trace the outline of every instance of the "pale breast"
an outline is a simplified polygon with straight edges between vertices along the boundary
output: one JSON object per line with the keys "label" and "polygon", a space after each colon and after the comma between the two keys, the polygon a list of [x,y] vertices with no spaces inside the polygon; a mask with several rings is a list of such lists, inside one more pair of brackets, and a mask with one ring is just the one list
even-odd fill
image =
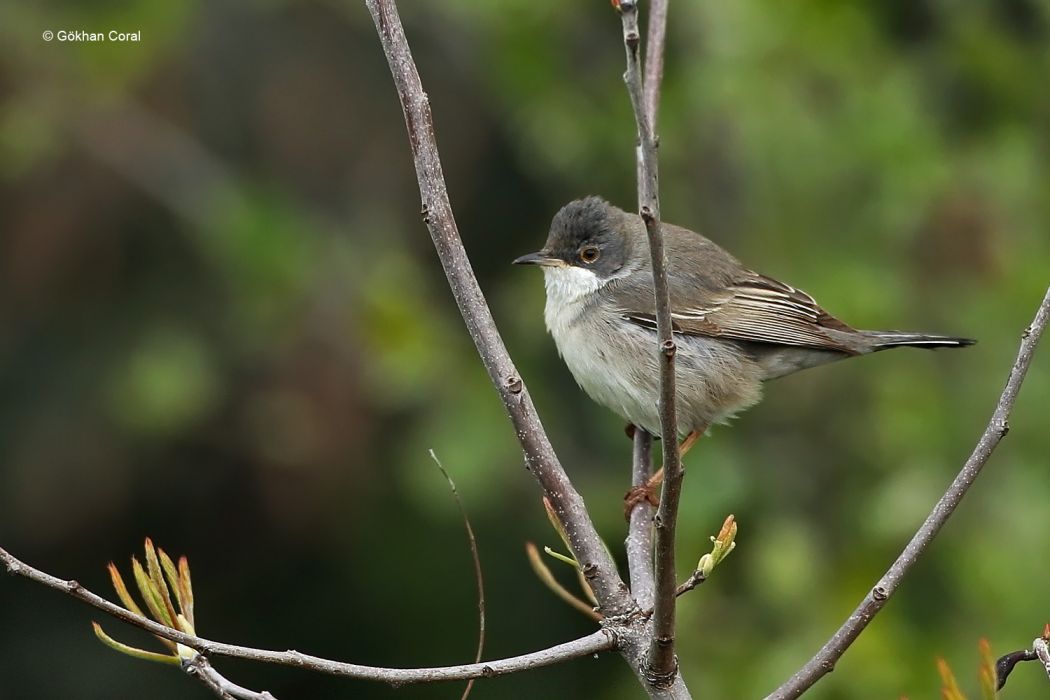
{"label": "pale breast", "polygon": [[658,416],[655,407],[658,386],[654,380],[659,371],[656,362],[646,357],[646,350],[633,339],[624,335],[623,330],[607,326],[598,314],[588,317],[585,313],[574,318],[571,324],[548,326],[559,352],[576,381],[592,399],[615,412],[629,422],[653,430],[658,424]]}
{"label": "pale breast", "polygon": [[[562,267],[547,271],[547,297],[545,321],[561,356],[577,382],[592,399],[612,410],[631,423],[659,436],[659,367],[654,333],[624,320],[590,291],[581,293],[589,280],[584,275],[568,272]],[[760,379],[758,366],[734,344],[710,339],[679,336],[676,377],[678,387],[679,433],[683,435],[703,425],[722,421],[758,400]]]}

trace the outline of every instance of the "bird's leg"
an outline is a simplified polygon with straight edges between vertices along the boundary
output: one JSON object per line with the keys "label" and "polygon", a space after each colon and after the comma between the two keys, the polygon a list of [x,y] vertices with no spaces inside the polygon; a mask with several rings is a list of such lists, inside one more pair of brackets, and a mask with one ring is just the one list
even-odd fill
{"label": "bird's leg", "polygon": [[682,442],[679,446],[679,454],[680,458],[684,458],[684,457],[706,431],[706,426],[699,429],[691,431]]}
{"label": "bird's leg", "polygon": [[[682,458],[687,454],[705,432],[706,428],[702,428],[689,433],[679,446],[679,457]],[[651,476],[646,485],[646,488],[653,489],[662,484],[664,473],[663,466]]]}
{"label": "bird's leg", "polygon": [[[624,498],[625,508],[625,517],[629,520],[630,514],[634,507],[644,501],[655,507],[660,503],[657,494],[657,488],[662,484],[664,476],[664,468],[662,467],[647,480],[645,485],[633,487],[628,491]],[[691,431],[678,446],[680,459],[686,455],[706,431],[706,425],[701,428]]]}

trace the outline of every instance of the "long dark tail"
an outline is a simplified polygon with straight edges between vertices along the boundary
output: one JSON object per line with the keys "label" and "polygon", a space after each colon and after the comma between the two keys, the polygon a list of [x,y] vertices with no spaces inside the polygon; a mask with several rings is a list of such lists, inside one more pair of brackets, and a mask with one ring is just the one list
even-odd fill
{"label": "long dark tail", "polygon": [[975,344],[976,340],[968,338],[912,333],[899,331],[867,331],[863,333],[872,341],[873,345],[872,351],[876,351],[905,346],[933,349],[948,347],[963,347]]}

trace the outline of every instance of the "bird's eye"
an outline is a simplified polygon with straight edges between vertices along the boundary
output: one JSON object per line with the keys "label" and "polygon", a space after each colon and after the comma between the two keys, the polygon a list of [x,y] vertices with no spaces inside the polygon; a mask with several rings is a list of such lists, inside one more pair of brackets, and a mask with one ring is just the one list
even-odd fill
{"label": "bird's eye", "polygon": [[600,250],[596,247],[590,246],[582,249],[579,253],[580,260],[588,264],[594,263],[600,257]]}

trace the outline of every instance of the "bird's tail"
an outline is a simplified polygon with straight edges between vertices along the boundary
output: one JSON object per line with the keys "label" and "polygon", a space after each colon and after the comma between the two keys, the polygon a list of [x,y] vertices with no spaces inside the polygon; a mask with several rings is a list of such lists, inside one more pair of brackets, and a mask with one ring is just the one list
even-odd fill
{"label": "bird's tail", "polygon": [[876,351],[905,346],[933,349],[948,347],[963,347],[975,344],[976,340],[968,338],[914,333],[899,331],[868,331],[864,333],[872,343],[872,351]]}

